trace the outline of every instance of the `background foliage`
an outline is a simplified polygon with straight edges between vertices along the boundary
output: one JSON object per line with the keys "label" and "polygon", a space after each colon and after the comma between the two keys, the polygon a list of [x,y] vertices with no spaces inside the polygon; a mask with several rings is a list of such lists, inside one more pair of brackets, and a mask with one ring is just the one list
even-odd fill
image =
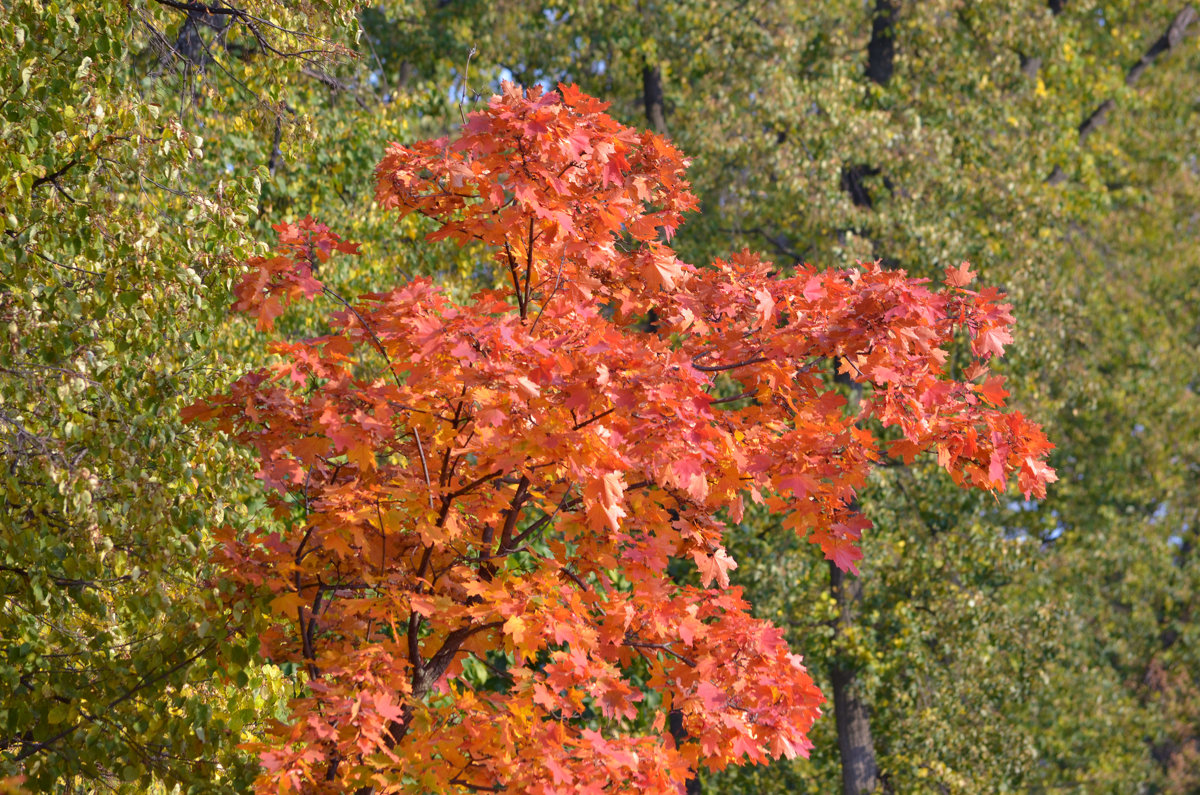
{"label": "background foliage", "polygon": [[[0,157],[0,449],[4,449],[0,517],[0,776],[23,774],[34,789],[66,791],[182,784],[200,791],[242,787],[254,764],[236,749],[288,688],[286,672],[253,663],[256,605],[215,622],[203,584],[210,527],[260,510],[252,469],[221,440],[180,426],[177,410],[262,358],[254,332],[224,317],[235,269],[274,222],[313,214],[373,252],[322,278],[350,294],[402,274],[428,273],[464,286],[494,278],[472,252],[427,247],[415,222],[389,222],[372,204],[370,175],[385,143],[447,132],[467,105],[506,76],[526,83],[568,80],[613,103],[619,120],[665,130],[686,154],[705,212],[684,227],[677,248],[692,262],[741,244],[769,252],[783,268],[800,261],[832,266],[870,258],[926,276],[964,258],[1012,294],[1020,327],[1004,372],[1024,411],[1047,425],[1061,478],[1044,502],[997,501],[959,493],[920,463],[881,474],[862,501],[876,521],[859,586],[833,590],[825,563],[770,531],[768,517],[748,517],[735,532],[739,579],[763,615],[787,624],[827,694],[837,668],[870,734],[843,754],[837,743],[845,714],[818,723],[813,759],[703,781],[709,791],[831,792],[848,757],[875,766],[877,786],[899,792],[1033,791],[1072,786],[1096,792],[1194,792],[1198,747],[1197,529],[1200,429],[1195,360],[1200,346],[1196,73],[1200,24],[1184,2],[1058,0],[1011,2],[634,2],[394,2],[357,10],[352,3],[216,4],[104,0],[84,5],[17,0],[0,11]],[[303,316],[289,332],[310,334],[318,320]]]}

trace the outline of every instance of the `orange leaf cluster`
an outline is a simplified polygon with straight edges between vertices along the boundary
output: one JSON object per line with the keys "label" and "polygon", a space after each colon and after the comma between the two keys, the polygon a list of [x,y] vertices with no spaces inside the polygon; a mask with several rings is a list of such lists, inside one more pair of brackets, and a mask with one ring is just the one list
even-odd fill
{"label": "orange leaf cluster", "polygon": [[[604,114],[605,106],[568,85],[547,93],[510,87],[471,117],[457,139],[391,146],[378,169],[378,197],[383,206],[434,220],[433,238],[487,244],[509,284],[460,304],[424,279],[362,298],[335,316],[332,335],[275,346],[283,363],[244,377],[188,414],[215,421],[254,449],[288,531],[225,539],[224,575],[238,592],[270,594],[277,622],[263,640],[271,659],[295,663],[307,672],[307,691],[292,704],[293,718],[262,750],[264,792],[677,792],[691,769],[804,755],[823,699],[776,627],[753,617],[728,575],[737,566],[722,544],[727,518],[739,522],[747,499],[767,506],[844,569],[854,569],[867,521],[850,506],[883,452],[878,427],[891,439],[886,452],[908,459],[927,450],[963,485],[999,490],[1014,475],[1025,493],[1041,495],[1054,474],[1044,461],[1051,446],[1033,423],[999,409],[1006,394],[984,364],[1009,341],[1010,310],[993,290],[971,291],[967,265],[949,272],[944,290],[872,264],[841,272],[801,267],[785,277],[748,251],[700,268],[679,261],[666,243],[696,199],[688,191],[683,156],[660,136],[624,127]],[[281,299],[319,294],[314,257],[352,249],[317,224],[282,225],[278,256],[258,260],[238,292],[239,307],[269,321]],[[960,382],[947,376],[947,350],[964,332],[977,359]],[[671,559],[694,562],[702,587],[679,584],[666,573]],[[852,409],[832,386],[835,368],[865,388]],[[665,725],[672,709],[680,714],[686,737],[673,737]]]}

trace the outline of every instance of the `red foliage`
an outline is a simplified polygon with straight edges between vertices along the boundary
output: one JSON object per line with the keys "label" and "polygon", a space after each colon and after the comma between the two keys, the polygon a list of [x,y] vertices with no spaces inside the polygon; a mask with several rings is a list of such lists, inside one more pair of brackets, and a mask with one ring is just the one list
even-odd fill
{"label": "red foliage", "polygon": [[[765,504],[844,569],[854,569],[867,520],[849,507],[882,452],[873,427],[889,428],[889,453],[907,458],[931,449],[958,483],[998,491],[1013,474],[1026,494],[1041,495],[1054,474],[1043,461],[1051,447],[1035,424],[997,409],[1006,394],[982,362],[1003,350],[1012,317],[994,290],[972,291],[967,266],[949,270],[945,290],[871,264],[842,272],[800,267],[785,277],[748,251],[703,268],[680,262],[666,243],[695,201],[684,178],[686,160],[665,139],[620,125],[603,113],[606,106],[566,85],[556,94],[510,87],[471,117],[459,138],[391,146],[377,171],[382,205],[437,221],[431,240],[481,241],[491,248],[510,285],[457,304],[426,279],[362,298],[335,317],[331,336],[274,346],[285,363],[248,375],[188,413],[218,423],[255,449],[287,532],[224,536],[224,575],[240,593],[270,592],[277,623],[262,639],[270,659],[297,663],[308,672],[307,691],[264,751],[262,790],[349,791],[677,792],[692,768],[804,755],[823,699],[775,626],[754,618],[727,574],[736,566],[721,544],[726,521],[740,521],[746,499]],[[258,261],[238,292],[239,306],[269,323],[285,298],[319,294],[313,261],[352,248],[310,221],[282,227],[279,255]],[[977,360],[963,383],[946,375],[947,349],[963,331]],[[867,389],[853,411],[831,385],[833,363]],[[666,572],[671,558],[694,561],[703,587],[678,584]],[[677,747],[664,725],[670,709],[680,710],[688,739]],[[486,685],[463,669],[493,672]],[[715,398],[718,379],[737,391]]]}

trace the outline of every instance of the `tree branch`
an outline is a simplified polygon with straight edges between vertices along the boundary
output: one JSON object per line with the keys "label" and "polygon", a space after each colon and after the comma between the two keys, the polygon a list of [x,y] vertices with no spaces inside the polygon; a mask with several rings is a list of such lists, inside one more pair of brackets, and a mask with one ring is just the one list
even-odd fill
{"label": "tree branch", "polygon": [[[1154,42],[1137,62],[1131,66],[1127,72],[1125,81],[1126,87],[1133,87],[1150,64],[1162,54],[1178,47],[1200,15],[1191,5],[1187,5],[1174,17],[1164,33]],[[1112,98],[1107,98],[1078,125],[1078,141],[1081,145],[1094,132],[1106,122],[1111,111],[1116,108],[1116,101]],[[1051,185],[1062,184],[1067,178],[1065,171],[1059,166],[1055,166],[1052,172],[1046,177],[1045,182]]]}
{"label": "tree branch", "polygon": [[62,176],[68,171],[80,163],[78,160],[72,160],[56,171],[52,173],[34,180],[31,186],[31,191],[37,189],[43,185],[47,184],[51,184],[61,191],[62,189],[57,184],[57,179]]}
{"label": "tree branch", "polygon": [[758,363],[770,361],[769,357],[758,357],[724,365],[709,365],[709,366],[692,363],[693,368],[702,372],[717,372],[729,370]]}

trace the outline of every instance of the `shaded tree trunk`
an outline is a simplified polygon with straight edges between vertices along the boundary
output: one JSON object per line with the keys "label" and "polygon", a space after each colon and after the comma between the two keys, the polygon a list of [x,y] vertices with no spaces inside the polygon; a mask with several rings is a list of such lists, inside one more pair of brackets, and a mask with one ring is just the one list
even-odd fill
{"label": "shaded tree trunk", "polygon": [[894,31],[899,8],[899,0],[876,0],[872,23],[872,33],[868,46],[868,56],[867,75],[876,84],[885,85],[889,82],[894,70],[895,43],[894,38]]}
{"label": "shaded tree trunk", "polygon": [[[683,726],[682,711],[675,709],[670,711],[668,718],[668,727],[672,737],[675,741],[677,747],[687,740],[688,736],[686,731]],[[701,791],[700,783],[697,777],[693,776],[687,780],[684,791],[686,795],[700,795]]]}
{"label": "shaded tree trunk", "polygon": [[[872,17],[872,31],[868,46],[868,58],[865,73],[873,83],[882,86],[889,82],[894,72],[895,46],[894,32],[899,10],[899,0],[876,0]],[[873,210],[873,198],[863,182],[864,177],[877,175],[881,172],[877,167],[864,163],[855,164],[847,163],[842,169],[841,186],[850,196],[855,206]]]}
{"label": "shaded tree trunk", "polygon": [[[855,669],[843,664],[835,653],[831,674],[835,719],[843,784],[843,795],[862,795],[879,791],[879,775],[867,706],[862,699]],[[871,81],[880,86],[887,85],[894,72],[895,48],[895,29],[901,0],[876,0],[872,17],[872,31],[868,46],[866,74]],[[861,581],[847,575],[829,561],[831,592],[840,611],[835,628],[836,637],[854,620],[855,607],[861,596]],[[842,186],[857,207],[873,210],[873,200],[863,181],[864,177],[880,174],[879,169],[869,164],[847,164],[842,171]]]}
{"label": "shaded tree trunk", "polygon": [[652,66],[647,63],[643,67],[642,71],[644,111],[648,122],[653,131],[661,135],[667,134],[667,128],[665,120],[664,99],[661,72],[658,66]]}
{"label": "shaded tree trunk", "polygon": [[[834,707],[843,784],[843,795],[862,795],[879,791],[879,774],[867,707],[862,699],[856,672],[852,667],[844,666],[835,656],[831,671]],[[861,581],[840,570],[833,562],[829,562],[831,591],[840,612],[835,625],[835,636],[839,636],[854,620],[856,606],[861,597]]]}

